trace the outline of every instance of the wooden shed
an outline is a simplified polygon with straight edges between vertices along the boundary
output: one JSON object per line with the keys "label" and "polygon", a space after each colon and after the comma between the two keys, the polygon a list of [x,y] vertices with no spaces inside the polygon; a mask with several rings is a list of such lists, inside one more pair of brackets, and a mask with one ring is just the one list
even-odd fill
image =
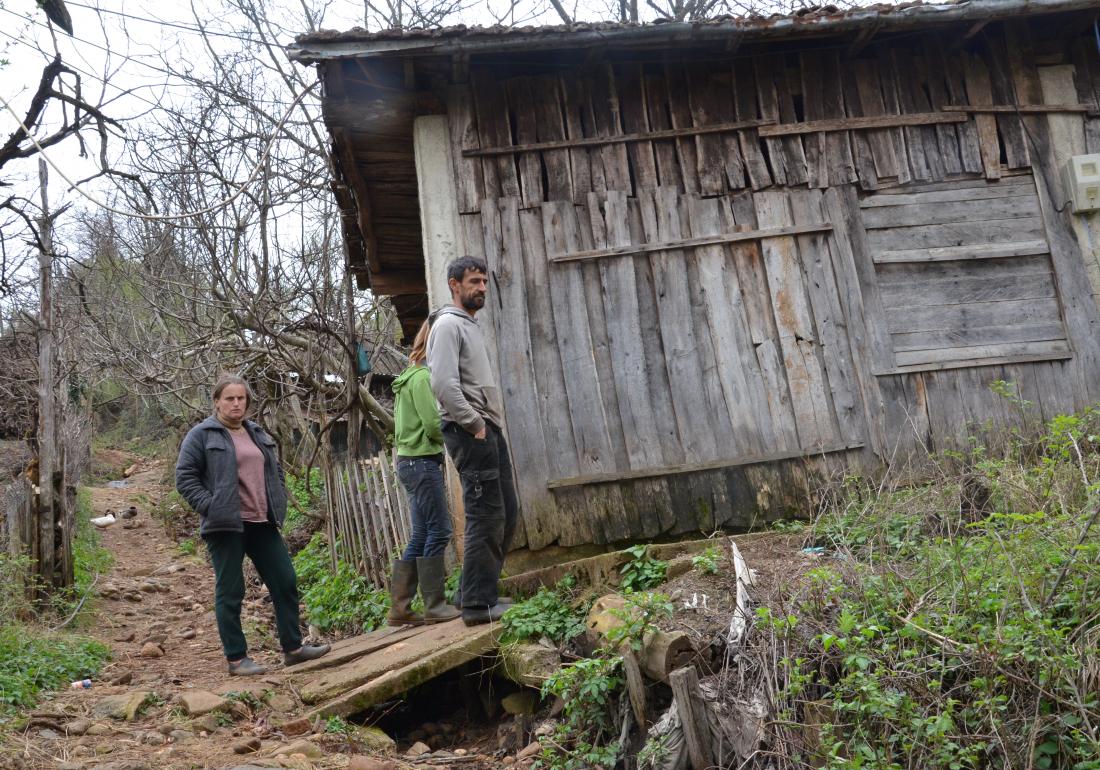
{"label": "wooden shed", "polygon": [[324,119],[331,134],[351,272],[378,294],[391,295],[409,335],[432,307],[446,301],[444,265],[462,252],[486,256],[491,270],[491,295],[480,321],[490,337],[503,391],[527,545],[603,543],[756,524],[786,515],[820,476],[892,465],[963,444],[972,426],[1005,427],[1021,414],[989,385],[1010,380],[1043,418],[1087,406],[1100,398],[1100,264],[1090,236],[1094,215],[1074,213],[1064,171],[1070,156],[1100,151],[1097,0],[972,0],[944,5],[909,4],[778,17],[667,24],[317,33],[300,37],[290,51],[295,60],[318,65],[324,85]]}

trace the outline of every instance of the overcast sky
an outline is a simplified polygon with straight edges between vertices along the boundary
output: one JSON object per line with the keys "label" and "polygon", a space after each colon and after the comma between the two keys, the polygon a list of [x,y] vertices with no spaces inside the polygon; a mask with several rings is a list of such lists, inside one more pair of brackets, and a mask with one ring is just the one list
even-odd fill
{"label": "overcast sky", "polygon": [[[0,69],[0,97],[22,117],[56,45],[66,64],[80,73],[86,101],[103,104],[105,113],[130,127],[155,116],[162,106],[193,103],[194,90],[166,73],[166,63],[179,70],[191,66],[201,71],[210,65],[199,26],[207,29],[209,45],[216,51],[233,52],[256,42],[246,20],[232,6],[232,0],[193,0],[185,2],[142,0],[66,0],[75,27],[72,38],[50,27],[34,0],[0,0],[0,59],[8,60]],[[438,0],[460,7],[447,23],[488,24],[499,22],[529,24],[560,22],[546,0],[520,0],[517,12],[510,0]],[[98,171],[98,146],[90,132],[89,157],[82,158],[75,138],[46,151],[53,164],[72,180],[86,178]],[[283,46],[307,28],[301,0],[267,0],[268,18],[285,31],[278,40]],[[322,28],[345,29],[364,24],[364,4],[358,0],[303,1],[323,8]],[[37,163],[32,159],[6,165],[0,197],[14,193],[32,197],[37,185]],[[73,194],[56,170],[51,170],[51,207],[70,201],[84,207],[96,205]],[[616,0],[585,0],[579,9],[575,0],[564,4],[579,19],[608,18],[607,7]],[[282,83],[271,83],[272,113],[280,114],[293,96]],[[0,142],[17,128],[13,116],[0,103]],[[110,182],[99,180],[85,187],[94,198],[107,200]],[[124,143],[114,139],[110,155],[114,165],[123,157]],[[56,125],[59,107],[54,106],[48,124]],[[248,168],[242,168],[240,182],[248,176]]]}

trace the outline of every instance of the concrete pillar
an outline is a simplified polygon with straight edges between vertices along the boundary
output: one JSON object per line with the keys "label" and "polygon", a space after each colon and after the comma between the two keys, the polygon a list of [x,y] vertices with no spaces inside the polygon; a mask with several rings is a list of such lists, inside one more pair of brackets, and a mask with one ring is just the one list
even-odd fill
{"label": "concrete pillar", "polygon": [[450,297],[445,273],[446,265],[466,251],[457,203],[457,193],[446,115],[430,115],[416,118],[414,122],[414,144],[425,267],[430,308],[434,309],[449,301]]}

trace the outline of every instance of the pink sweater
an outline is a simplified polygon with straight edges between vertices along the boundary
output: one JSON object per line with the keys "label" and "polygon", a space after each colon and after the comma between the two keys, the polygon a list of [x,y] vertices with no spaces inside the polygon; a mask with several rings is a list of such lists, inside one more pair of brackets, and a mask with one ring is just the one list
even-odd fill
{"label": "pink sweater", "polygon": [[241,520],[247,522],[264,523],[268,521],[265,482],[265,461],[263,453],[253,441],[246,430],[229,431],[233,439],[236,454],[239,483],[239,492],[241,507]]}

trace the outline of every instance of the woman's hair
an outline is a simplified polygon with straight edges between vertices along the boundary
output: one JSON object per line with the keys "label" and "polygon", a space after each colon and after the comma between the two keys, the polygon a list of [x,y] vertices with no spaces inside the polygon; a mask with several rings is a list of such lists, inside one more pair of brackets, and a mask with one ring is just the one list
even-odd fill
{"label": "woman's hair", "polygon": [[426,320],[422,324],[415,337],[413,343],[409,356],[410,363],[419,365],[425,362],[427,355],[426,349],[430,328],[430,322]]}
{"label": "woman's hair", "polygon": [[252,391],[247,381],[242,377],[235,375],[223,375],[214,386],[212,397],[212,401],[217,401],[222,394],[225,388],[231,385],[239,385],[244,387],[246,398],[246,408],[251,406],[253,395]]}

